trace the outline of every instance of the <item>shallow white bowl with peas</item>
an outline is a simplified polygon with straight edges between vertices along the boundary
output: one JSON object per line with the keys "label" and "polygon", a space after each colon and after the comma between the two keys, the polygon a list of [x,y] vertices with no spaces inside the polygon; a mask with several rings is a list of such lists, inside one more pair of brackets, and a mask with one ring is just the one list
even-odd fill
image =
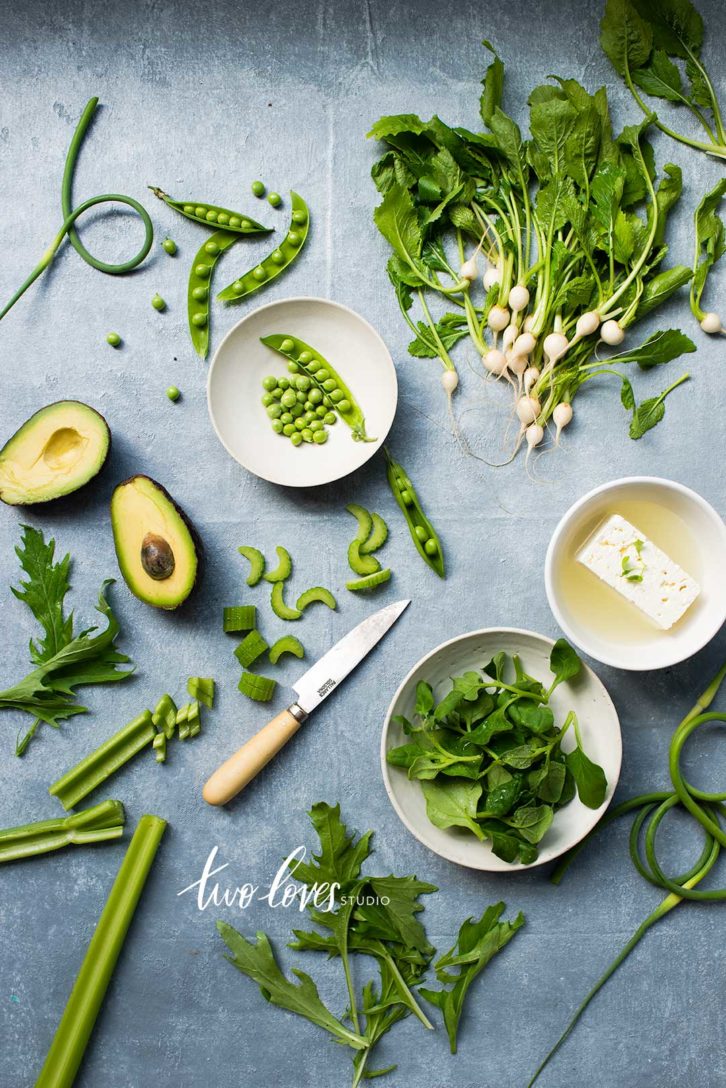
{"label": "shallow white bowl with peas", "polygon": [[213,427],[225,450],[246,469],[269,482],[294,487],[310,487],[329,483],[361,468],[384,442],[396,412],[398,389],[394,364],[382,338],[366,320],[344,305],[320,298],[298,297],[266,304],[241,319],[223,339],[214,355],[208,377],[208,406]]}

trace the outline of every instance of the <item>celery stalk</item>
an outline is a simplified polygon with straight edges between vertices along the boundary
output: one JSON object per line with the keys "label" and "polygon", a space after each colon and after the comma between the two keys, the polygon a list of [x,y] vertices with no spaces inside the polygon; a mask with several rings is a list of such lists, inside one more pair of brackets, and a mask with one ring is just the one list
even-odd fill
{"label": "celery stalk", "polygon": [[152,744],[156,733],[150,712],[146,710],[126,725],[49,787],[49,794],[58,797],[65,810],[71,809],[141,750]]}
{"label": "celery stalk", "polygon": [[53,851],[69,845],[82,845],[112,840],[122,837],[125,818],[124,808],[120,801],[108,800],[72,815],[0,830],[0,863],[15,861]]}
{"label": "celery stalk", "polygon": [[90,942],[44,1064],[34,1088],[71,1088],[82,1059],[136,908],[150,871],[158,847],[167,825],[165,820],[153,815],[143,815],[139,821]]}

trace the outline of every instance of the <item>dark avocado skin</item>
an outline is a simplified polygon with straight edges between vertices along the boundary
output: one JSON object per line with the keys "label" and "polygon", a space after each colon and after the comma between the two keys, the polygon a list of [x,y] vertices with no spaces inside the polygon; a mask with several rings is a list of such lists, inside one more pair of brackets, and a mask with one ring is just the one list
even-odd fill
{"label": "dark avocado skin", "polygon": [[31,501],[24,502],[7,503],[0,493],[0,501],[7,505],[34,507],[57,501],[73,494],[97,478],[104,468],[108,461],[112,450],[112,432],[105,417],[98,410],[83,402],[64,399],[45,405],[30,416],[3,445],[0,449],[0,455],[21,433],[49,410],[63,404],[72,404],[81,406],[100,420],[105,430],[107,437],[107,443],[106,454],[94,472],[76,487],[59,495],[36,498]]}
{"label": "dark avocado skin", "polygon": [[[153,478],[144,473],[137,473],[117,484],[114,492],[120,488],[129,485],[133,485],[136,480],[144,480],[154,488],[169,505],[183,523],[190,536],[197,563],[194,581],[190,590],[183,600],[174,605],[157,605],[146,598],[140,596],[129,582],[125,575],[117,541],[115,541],[117,555],[124,579],[132,593],[145,603],[171,611],[178,607],[194,594],[199,584],[204,564],[204,548],[202,540],[191,520],[185,512],[175,501],[166,488]],[[181,562],[180,557],[176,556],[177,563]]]}

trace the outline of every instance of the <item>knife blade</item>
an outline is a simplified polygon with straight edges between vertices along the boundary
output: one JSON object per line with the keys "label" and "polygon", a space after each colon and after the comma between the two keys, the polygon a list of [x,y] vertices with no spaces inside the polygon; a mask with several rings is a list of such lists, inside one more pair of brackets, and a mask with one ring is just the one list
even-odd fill
{"label": "knife blade", "polygon": [[292,686],[298,700],[270,721],[214,772],[204,785],[202,798],[211,805],[223,805],[239,793],[273,757],[296,732],[314,709],[327,698],[376,645],[410,604],[410,600],[402,600],[386,607],[366,618],[342,638]]}

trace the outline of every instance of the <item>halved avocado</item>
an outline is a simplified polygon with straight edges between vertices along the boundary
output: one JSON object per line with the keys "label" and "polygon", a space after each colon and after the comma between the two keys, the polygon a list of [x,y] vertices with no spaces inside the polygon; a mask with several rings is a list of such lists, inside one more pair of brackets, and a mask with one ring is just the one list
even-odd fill
{"label": "halved avocado", "polygon": [[39,410],[27,420],[0,450],[0,500],[7,504],[20,505],[43,503],[74,492],[94,478],[104,465],[110,448],[111,436],[106,420],[96,411],[82,402],[66,400],[53,403]]}
{"label": "halved avocado", "polygon": [[195,584],[199,565],[200,551],[192,525],[165,488],[146,475],[136,475],[117,485],[111,499],[111,520],[118,563],[123,576],[131,592],[141,600],[155,607],[170,610],[179,607],[190,594]]}

